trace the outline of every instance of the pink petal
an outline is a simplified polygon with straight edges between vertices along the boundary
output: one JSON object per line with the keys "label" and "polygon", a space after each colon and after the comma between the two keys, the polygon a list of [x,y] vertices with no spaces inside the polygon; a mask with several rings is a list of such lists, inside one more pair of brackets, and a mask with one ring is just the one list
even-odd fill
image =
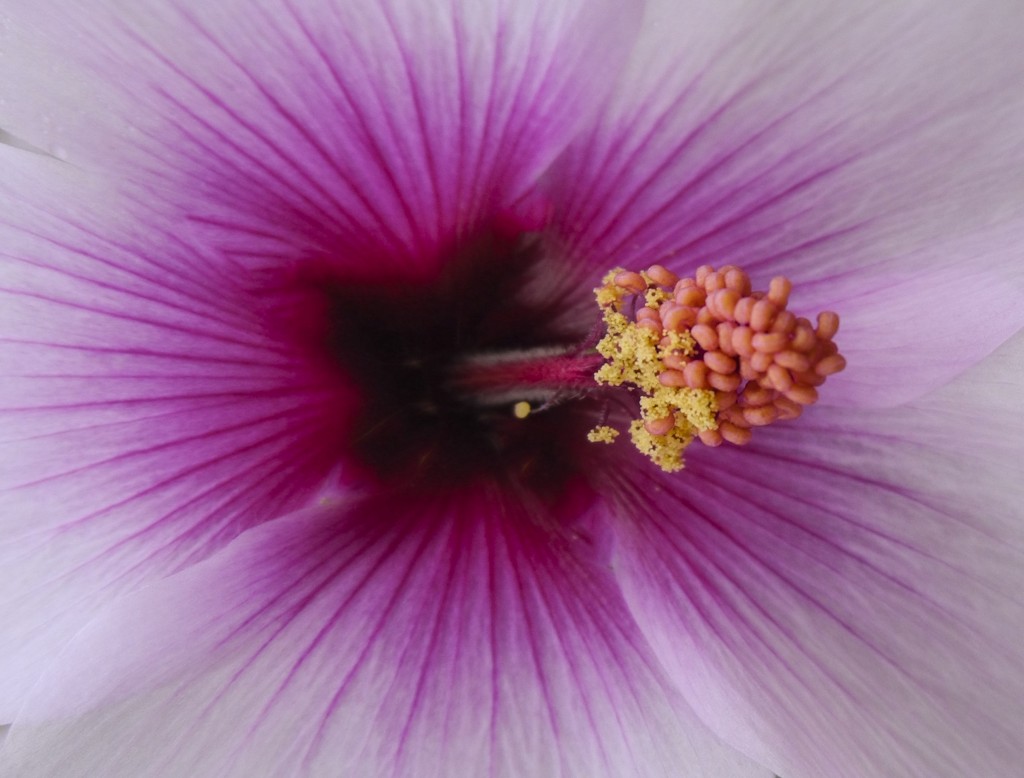
{"label": "pink petal", "polygon": [[[445,240],[477,226],[484,213],[513,203],[530,180],[561,150],[608,79],[592,79],[625,56],[635,4],[607,2],[595,7],[516,3],[514,11],[479,2],[453,3],[430,12],[378,3],[325,3],[302,9],[288,3],[136,3],[130,8],[100,1],[53,5],[17,2],[6,10],[1,126],[14,133],[0,149],[0,253],[0,357],[5,367],[0,389],[1,564],[9,579],[0,600],[0,721],[9,720],[45,660],[109,598],[198,561],[245,529],[307,504],[336,463],[337,438],[352,404],[345,388],[321,374],[276,326],[274,283],[295,268],[327,261],[370,276],[439,256]],[[70,164],[24,151],[35,146]]]}
{"label": "pink petal", "polygon": [[1020,768],[1020,723],[1024,718],[1024,483],[1020,478],[1020,447],[1024,429],[1019,404],[1024,384],[1024,338],[1017,339],[944,389],[901,409],[868,413],[817,409],[798,422],[759,432],[748,448],[695,452],[681,478],[661,480],[660,491],[628,475],[636,491],[614,563],[630,606],[658,656],[689,702],[723,737],[786,777],[1014,775]]}
{"label": "pink petal", "polygon": [[540,530],[516,503],[482,492],[458,505],[440,501],[409,506],[398,497],[295,514],[249,532],[220,555],[114,604],[84,630],[39,684],[11,730],[3,757],[6,769],[62,777],[124,774],[237,776],[378,775],[669,775],[722,776],[768,775],[718,743],[664,688],[607,573],[595,557],[594,537]]}
{"label": "pink petal", "polygon": [[[991,351],[1020,330],[1024,312],[1024,279],[1010,279],[997,268],[1021,245],[1020,229],[1016,225],[1002,230],[990,230],[988,234],[948,240],[941,249],[947,256],[960,258],[960,265],[904,271],[881,268],[870,278],[862,276],[856,285],[838,284],[834,290],[816,287],[794,292],[794,310],[813,319],[818,309],[842,312],[840,332],[837,339],[848,366],[821,390],[822,403],[878,407],[895,407],[947,383],[951,377]],[[973,263],[980,263],[982,267],[970,269]],[[818,298],[808,307],[806,300]]]}
{"label": "pink petal", "polygon": [[453,240],[480,226],[481,220],[520,198],[605,96],[632,43],[641,7],[639,0],[553,3],[536,0],[449,0],[421,5],[389,0],[335,0],[313,4],[281,0],[216,2],[142,0],[128,8],[108,0],[64,3],[56,15],[50,6],[20,2],[10,11],[11,51],[0,77],[9,90],[1,127],[80,166],[116,171],[122,187],[134,186],[142,200],[171,199],[195,222],[244,234],[250,241],[303,246],[338,255],[336,261],[388,261],[394,271],[432,259]]}
{"label": "pink petal", "polygon": [[71,166],[2,145],[0,237],[0,427],[0,567],[6,575],[0,603],[0,719],[8,722],[40,668],[89,617],[93,608],[120,592],[178,569],[210,553],[246,528],[308,503],[335,462],[331,429],[347,401],[343,389],[329,386],[267,331],[249,279],[231,270],[225,260],[159,220],[141,238],[124,217],[126,204],[101,183]]}
{"label": "pink petal", "polygon": [[[764,285],[773,275],[786,274],[796,283],[795,304],[811,312],[834,306],[845,318],[840,342],[852,355],[842,401],[866,405],[895,404],[935,388],[993,350],[1024,323],[1024,269],[1019,250],[1024,237],[1024,55],[1016,34],[1024,22],[1024,4],[992,2],[980,7],[954,3],[739,2],[656,3],[628,71],[604,117],[573,146],[550,174],[562,229],[579,259],[600,267],[645,267],[656,261],[688,272],[702,263],[741,265]],[[939,355],[941,342],[954,344]]]}

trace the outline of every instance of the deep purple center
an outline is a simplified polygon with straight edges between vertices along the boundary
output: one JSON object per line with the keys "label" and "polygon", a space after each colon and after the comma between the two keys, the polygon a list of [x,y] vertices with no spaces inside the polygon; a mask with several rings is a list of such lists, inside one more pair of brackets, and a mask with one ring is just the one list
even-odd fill
{"label": "deep purple center", "polygon": [[337,426],[339,461],[351,472],[359,472],[388,488],[418,490],[456,490],[484,479],[531,492],[547,502],[562,500],[568,488],[593,470],[595,454],[585,438],[600,410],[597,402],[577,394],[527,418],[517,418],[512,409],[518,398],[514,391],[506,398],[473,395],[460,388],[455,378],[475,357],[580,343],[598,318],[588,285],[573,282],[565,272],[556,272],[550,252],[538,241],[521,236],[505,240],[490,233],[442,264],[443,270],[426,279],[356,277],[330,268],[303,279],[300,300],[306,316],[315,310],[316,327],[303,329],[316,354],[341,380],[354,398],[349,416]]}

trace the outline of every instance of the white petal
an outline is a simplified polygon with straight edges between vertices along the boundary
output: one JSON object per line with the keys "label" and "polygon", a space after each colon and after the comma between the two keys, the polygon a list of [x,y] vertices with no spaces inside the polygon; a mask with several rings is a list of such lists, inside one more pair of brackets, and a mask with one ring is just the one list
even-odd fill
{"label": "white petal", "polygon": [[520,509],[481,495],[475,503],[407,505],[397,498],[283,518],[246,534],[222,554],[114,605],[82,632],[40,684],[13,726],[1,762],[10,774],[41,776],[337,776],[424,775],[563,776],[687,775],[726,778],[768,775],[723,746],[666,694],[607,575],[596,566],[588,537],[559,537],[530,524]]}
{"label": "white petal", "polygon": [[309,503],[335,463],[339,417],[351,399],[268,324],[264,276],[320,260],[364,278],[407,267],[415,243],[422,263],[439,259],[444,236],[475,225],[485,210],[510,204],[574,133],[589,100],[610,81],[590,78],[625,55],[635,3],[580,5],[457,3],[426,7],[375,3],[124,3],[90,1],[50,4],[15,2],[5,9],[0,77],[0,126],[17,137],[0,147],[0,464],[0,564],[9,577],[0,601],[0,721],[9,721],[40,667],[106,600],[200,559],[247,528]]}
{"label": "white petal", "polygon": [[0,127],[79,165],[117,171],[120,186],[140,185],[146,197],[170,197],[195,218],[288,237],[312,231],[338,253],[358,254],[365,260],[398,253],[425,261],[501,206],[514,203],[558,154],[607,92],[633,41],[641,7],[639,0],[547,3],[536,0],[447,0],[425,4],[379,0],[182,2],[90,0],[43,5],[19,1],[8,11],[9,50],[0,67],[5,92]]}
{"label": "white petal", "polygon": [[662,481],[660,493],[640,484],[634,521],[623,525],[617,566],[628,602],[658,655],[687,698],[724,737],[787,777],[894,775],[1013,775],[1019,768],[1024,700],[1024,486],[1020,475],[1024,422],[1018,408],[1024,384],[1024,338],[1020,337],[947,388],[900,409],[867,413],[814,408],[794,424],[759,430],[749,448],[695,452],[680,479]]}
{"label": "white petal", "polygon": [[848,381],[838,380],[835,400],[873,406],[895,404],[930,391],[992,351],[1024,324],[1024,269],[1019,250],[1024,234],[1024,57],[1018,34],[1024,23],[1024,4],[1011,0],[972,4],[927,1],[887,2],[736,0],[709,4],[654,2],[631,65],[603,119],[571,147],[549,177],[558,194],[565,237],[581,260],[603,267],[646,267],[656,261],[686,273],[704,263],[742,265],[763,289],[774,275],[786,274],[795,282],[794,307],[802,314],[835,308],[845,319],[839,343],[850,351]]}
{"label": "white petal", "polygon": [[327,391],[267,331],[245,275],[230,272],[230,262],[155,218],[141,234],[125,215],[127,204],[97,180],[68,164],[0,145],[0,198],[6,204],[0,219],[0,564],[6,577],[0,601],[0,721],[9,721],[39,669],[88,618],[92,608],[119,592],[174,571],[225,543],[240,531],[306,503],[335,463],[328,429],[344,394]]}

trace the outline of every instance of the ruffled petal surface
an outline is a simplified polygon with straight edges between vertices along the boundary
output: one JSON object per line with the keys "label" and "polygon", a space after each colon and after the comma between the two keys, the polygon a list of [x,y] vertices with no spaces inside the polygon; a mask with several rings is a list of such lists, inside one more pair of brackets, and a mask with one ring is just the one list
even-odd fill
{"label": "ruffled petal surface", "polygon": [[1015,39],[1024,22],[1024,4],[1010,0],[968,5],[952,2],[771,2],[728,0],[712,3],[653,2],[631,64],[606,112],[571,148],[550,174],[561,234],[579,259],[600,267],[645,267],[655,262],[689,273],[702,263],[741,265],[764,287],[773,275],[786,274],[797,284],[791,307],[804,315],[831,308],[844,317],[840,344],[848,355],[849,367],[825,401],[871,406],[896,405],[939,386],[994,349],[1024,323],[1024,266],[1019,255],[1024,229],[1024,52]]}
{"label": "ruffled petal surface", "polygon": [[435,775],[514,776],[677,775],[768,778],[768,773],[721,744],[668,690],[625,609],[604,561],[604,542],[579,527],[558,537],[535,525],[519,503],[482,491],[458,502],[389,498],[309,510],[254,529],[216,557],[114,604],[79,634],[39,684],[13,726],[0,762],[9,774],[40,776],[412,776]]}
{"label": "ruffled petal surface", "polygon": [[1012,775],[1019,771],[1024,713],[1024,485],[1020,477],[1020,448],[1024,427],[1018,408],[1024,382],[1024,338],[1020,336],[947,387],[898,410],[855,414],[816,408],[798,422],[758,432],[749,448],[694,451],[682,476],[653,485],[641,475],[623,476],[624,511],[632,520],[620,523],[620,544],[613,563],[637,622],[687,699],[722,736],[787,778],[902,776]]}
{"label": "ruffled petal surface", "polygon": [[378,263],[376,271],[424,269],[453,241],[479,227],[482,220],[521,197],[606,96],[632,45],[642,9],[640,0],[548,3],[537,0],[443,0],[439,3],[366,0],[223,2],[145,0],[128,4],[107,0],[43,4],[20,0],[5,8],[8,49],[0,75],[4,88],[0,127],[75,164],[117,173],[121,187],[135,186],[139,197],[171,200],[195,221],[246,234],[249,247],[264,241],[315,243],[326,252]]}

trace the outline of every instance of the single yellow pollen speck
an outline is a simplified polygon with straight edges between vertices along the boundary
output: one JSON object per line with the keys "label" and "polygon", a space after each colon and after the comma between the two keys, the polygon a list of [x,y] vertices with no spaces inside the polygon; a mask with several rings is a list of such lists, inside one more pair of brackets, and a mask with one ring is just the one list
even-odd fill
{"label": "single yellow pollen speck", "polygon": [[[603,313],[606,335],[595,348],[606,361],[594,375],[598,384],[633,387],[641,392],[640,404],[641,418],[631,422],[630,435],[635,446],[663,470],[673,472],[683,468],[683,451],[701,431],[717,429],[715,395],[713,390],[663,386],[658,377],[668,369],[663,359],[671,354],[691,356],[696,353],[696,343],[688,332],[659,332],[643,326],[623,313],[625,294],[615,286],[614,279],[620,268],[606,275],[604,285],[594,292]],[[649,288],[644,295],[648,307],[655,309],[671,295],[659,288]],[[671,417],[673,426],[663,434],[654,434],[647,429],[648,422],[655,428]],[[598,427],[588,435],[588,440],[606,442],[607,427]]]}
{"label": "single yellow pollen speck", "polygon": [[661,303],[673,298],[671,294],[659,288],[655,287],[656,288],[649,288],[645,293],[645,301],[648,307],[657,308]]}
{"label": "single yellow pollen speck", "polygon": [[591,442],[612,443],[619,436],[619,431],[609,426],[599,426],[588,432],[587,439]]}
{"label": "single yellow pollen speck", "polygon": [[513,407],[513,415],[518,419],[525,419],[530,415],[532,408],[529,402],[525,401],[519,401]]}

